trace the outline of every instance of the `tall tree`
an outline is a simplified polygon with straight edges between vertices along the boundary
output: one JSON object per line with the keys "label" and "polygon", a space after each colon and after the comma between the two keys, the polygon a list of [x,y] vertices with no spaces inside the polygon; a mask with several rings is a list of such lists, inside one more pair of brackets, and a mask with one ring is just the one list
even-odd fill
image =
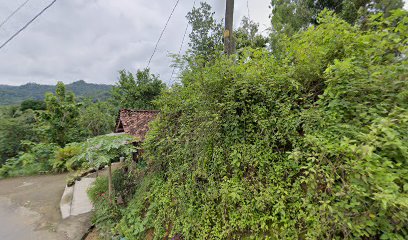
{"label": "tall tree", "polygon": [[204,58],[204,60],[211,60],[216,52],[222,52],[223,48],[222,41],[222,24],[216,20],[214,16],[216,14],[212,10],[211,5],[205,2],[201,2],[199,7],[195,7],[188,13],[186,17],[188,21],[192,28],[190,35],[189,33],[190,41],[189,45],[193,56],[198,56]]}
{"label": "tall tree", "polygon": [[23,111],[15,111],[8,109],[4,109],[6,113],[1,115],[0,120],[0,167],[4,161],[12,157],[15,157],[19,152],[23,150],[21,143],[22,140],[36,141],[36,135],[34,130],[36,122],[34,112],[31,110]]}
{"label": "tall tree", "polygon": [[59,144],[61,147],[68,143],[79,140],[78,138],[80,129],[77,126],[77,122],[79,114],[79,106],[75,100],[75,96],[73,92],[66,92],[65,86],[62,82],[58,82],[55,95],[51,93],[46,93],[45,99],[46,105],[46,110],[40,114],[40,119],[42,124],[40,130],[43,130],[48,141]]}
{"label": "tall tree", "polygon": [[27,99],[29,100],[24,100],[20,105],[20,110],[23,111],[30,109],[35,110],[44,110],[46,109],[46,105],[44,101],[40,100]]}
{"label": "tall tree", "polygon": [[79,117],[78,122],[83,134],[87,137],[92,136],[97,136],[111,132],[112,132],[115,123],[115,119],[117,112],[113,106],[107,102],[98,102],[96,103],[91,103],[85,107],[81,108]]}
{"label": "tall tree", "polygon": [[155,75],[151,73],[149,68],[147,68],[142,70],[138,70],[136,74],[122,70],[118,73],[120,74],[119,81],[112,89],[112,95],[113,101],[115,105],[121,108],[138,109],[155,109],[153,101],[158,97],[163,89],[165,89],[165,84]]}
{"label": "tall tree", "polygon": [[258,48],[262,48],[266,46],[267,40],[267,38],[263,36],[259,33],[259,24],[253,21],[247,17],[243,17],[240,27],[236,30],[234,34],[236,42],[236,46],[238,50],[239,49],[246,47]]}
{"label": "tall tree", "polygon": [[385,16],[388,16],[391,10],[402,8],[403,4],[403,0],[271,0],[272,12],[272,23],[274,31],[291,35],[301,29],[306,28],[312,24],[316,24],[318,14],[324,9],[332,10],[339,16],[348,22],[353,24],[360,20],[360,21],[364,21],[369,14],[381,12],[385,13]]}

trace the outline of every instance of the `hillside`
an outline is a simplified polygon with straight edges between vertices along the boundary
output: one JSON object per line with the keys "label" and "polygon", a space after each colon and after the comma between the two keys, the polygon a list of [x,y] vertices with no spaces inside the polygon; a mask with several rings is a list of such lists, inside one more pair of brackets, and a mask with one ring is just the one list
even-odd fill
{"label": "hillside", "polygon": [[[47,92],[55,92],[55,85],[42,85],[34,83],[27,83],[27,84],[19,86],[0,85],[0,105],[17,104],[27,99],[32,99],[39,100],[44,99],[44,94]],[[66,85],[68,91],[73,91],[77,97],[90,97],[94,99],[98,99],[102,100],[108,98],[110,95],[111,85],[99,84],[87,83],[82,80],[80,80]]]}

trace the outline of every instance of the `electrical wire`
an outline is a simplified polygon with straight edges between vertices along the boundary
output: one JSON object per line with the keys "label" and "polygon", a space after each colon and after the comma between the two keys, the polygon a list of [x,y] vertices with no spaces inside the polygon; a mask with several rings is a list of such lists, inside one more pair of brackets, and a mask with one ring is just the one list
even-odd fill
{"label": "electrical wire", "polygon": [[247,0],[247,10],[248,18],[251,22],[250,11],[249,4],[249,0]]}
{"label": "electrical wire", "polygon": [[[178,55],[180,55],[183,47],[186,35],[188,30],[189,24],[190,23],[187,23],[183,36],[182,40],[178,53]],[[171,85],[173,82],[173,77],[175,72],[176,66],[174,66],[172,72],[170,80]],[[194,9],[196,2],[196,0],[194,0],[193,7]]]}
{"label": "electrical wire", "polygon": [[30,0],[27,0],[24,2],[16,9],[7,17],[6,18],[3,22],[0,23],[0,28],[2,28],[4,24],[5,25],[17,12],[27,4]]}
{"label": "electrical wire", "polygon": [[[189,24],[188,23],[185,29],[181,45],[179,50],[178,55],[180,55],[184,42],[185,38],[188,28]],[[170,80],[170,83],[172,83],[174,74],[175,72],[176,66],[174,66],[172,72]]]}
{"label": "electrical wire", "polygon": [[169,17],[166,22],[166,23],[162,31],[156,44],[153,52],[148,62],[147,68],[148,66],[149,68],[152,59],[157,50],[158,45],[167,27],[170,20],[173,15],[176,8],[177,7],[180,0],[177,0],[171,12]]}
{"label": "electrical wire", "polygon": [[23,31],[32,23],[41,15],[54,4],[57,0],[53,0],[52,2],[43,9],[35,16],[28,22],[19,30],[14,34],[6,41],[1,45],[0,46],[0,50],[4,47],[18,35]]}

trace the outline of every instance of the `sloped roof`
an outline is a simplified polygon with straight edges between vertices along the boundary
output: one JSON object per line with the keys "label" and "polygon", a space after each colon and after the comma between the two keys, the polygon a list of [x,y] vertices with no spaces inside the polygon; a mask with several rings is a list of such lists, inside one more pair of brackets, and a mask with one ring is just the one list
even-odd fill
{"label": "sloped roof", "polygon": [[115,129],[115,133],[120,133],[124,132],[125,133],[133,136],[137,138],[141,141],[144,141],[146,133],[148,132],[149,128],[148,124],[157,117],[160,111],[150,110],[137,110],[124,109],[120,110]]}

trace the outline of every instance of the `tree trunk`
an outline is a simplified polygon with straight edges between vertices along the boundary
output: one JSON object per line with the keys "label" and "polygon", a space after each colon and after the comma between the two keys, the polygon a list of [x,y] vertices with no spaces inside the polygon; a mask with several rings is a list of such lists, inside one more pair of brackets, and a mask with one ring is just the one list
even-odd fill
{"label": "tree trunk", "polygon": [[108,192],[110,199],[112,196],[112,171],[111,164],[109,164],[108,167]]}

